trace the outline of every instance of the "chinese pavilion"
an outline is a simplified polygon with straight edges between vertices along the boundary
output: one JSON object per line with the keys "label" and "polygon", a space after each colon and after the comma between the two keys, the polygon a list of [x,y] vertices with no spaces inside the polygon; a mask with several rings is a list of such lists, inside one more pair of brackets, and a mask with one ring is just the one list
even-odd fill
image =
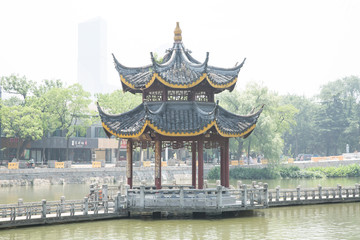
{"label": "chinese pavilion", "polygon": [[196,171],[197,169],[198,188],[203,189],[203,148],[220,148],[221,185],[229,188],[229,137],[240,137],[245,138],[251,134],[255,127],[262,108],[256,112],[245,116],[236,115],[219,106],[218,102],[214,103],[214,94],[227,90],[232,91],[235,86],[239,72],[244,64],[245,60],[239,65],[232,68],[221,68],[208,65],[209,56],[208,52],[204,62],[200,62],[191,56],[191,52],[185,48],[182,42],[182,33],[178,22],[174,32],[174,43],[172,48],[168,50],[163,58],[162,63],[158,63],[151,52],[152,63],[146,66],[131,68],[120,64],[113,54],[115,67],[119,74],[123,89],[132,93],[142,93],[143,103],[128,112],[117,115],[111,115],[104,112],[98,104],[98,109],[104,130],[109,137],[112,135],[127,139],[127,168],[126,172],[128,185],[132,188],[133,162],[132,152],[134,147],[146,148],[153,146],[155,150],[155,185],[157,189],[161,189],[161,156],[162,148],[170,146],[174,149],[186,146],[191,147],[192,157],[192,186],[196,189]]}

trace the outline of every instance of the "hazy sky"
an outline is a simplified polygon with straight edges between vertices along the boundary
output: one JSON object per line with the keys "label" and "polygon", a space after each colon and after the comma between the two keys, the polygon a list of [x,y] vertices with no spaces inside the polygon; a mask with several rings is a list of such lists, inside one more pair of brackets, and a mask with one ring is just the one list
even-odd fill
{"label": "hazy sky", "polygon": [[173,42],[173,33],[177,21],[180,22],[184,45],[193,52],[193,56],[202,62],[205,58],[206,52],[210,52],[209,64],[221,67],[232,67],[246,56],[247,60],[239,75],[238,86],[243,87],[250,81],[262,82],[271,89],[283,94],[290,93],[303,94],[310,96],[318,92],[321,85],[345,76],[354,75],[360,76],[360,1],[333,1],[329,0],[293,1],[288,0],[280,1],[184,1],[156,1],[74,1],[35,1],[0,0],[0,76],[16,73],[26,76],[30,79],[39,81],[43,79],[61,79],[69,84],[77,81],[77,37],[78,23],[100,16],[106,20],[108,32],[108,82],[121,89],[120,81],[116,71],[113,67],[111,53],[115,54],[117,58],[122,64],[132,67],[150,64],[150,51],[164,55],[164,50],[171,47]]}

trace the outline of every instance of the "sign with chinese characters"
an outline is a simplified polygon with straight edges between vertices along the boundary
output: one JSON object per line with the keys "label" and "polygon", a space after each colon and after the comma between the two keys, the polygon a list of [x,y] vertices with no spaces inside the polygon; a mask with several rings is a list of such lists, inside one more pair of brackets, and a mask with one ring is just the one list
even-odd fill
{"label": "sign with chinese characters", "polygon": [[71,140],[71,146],[74,147],[79,148],[87,146],[87,140]]}

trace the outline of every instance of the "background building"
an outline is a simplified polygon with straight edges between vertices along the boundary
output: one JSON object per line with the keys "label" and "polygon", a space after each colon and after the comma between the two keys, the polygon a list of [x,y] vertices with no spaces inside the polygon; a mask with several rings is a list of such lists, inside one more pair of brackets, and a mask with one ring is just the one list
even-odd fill
{"label": "background building", "polygon": [[78,25],[78,82],[82,85],[84,89],[92,94],[97,93],[103,93],[108,91],[107,82],[107,25],[105,20],[99,17],[83,22]]}

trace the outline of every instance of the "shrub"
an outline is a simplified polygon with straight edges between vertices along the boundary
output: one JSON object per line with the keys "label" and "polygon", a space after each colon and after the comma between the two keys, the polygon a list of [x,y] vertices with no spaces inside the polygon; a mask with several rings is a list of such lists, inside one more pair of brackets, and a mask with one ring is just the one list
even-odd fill
{"label": "shrub", "polygon": [[306,170],[313,172],[319,172],[323,174],[327,177],[331,178],[340,177],[360,177],[360,165],[356,164],[350,164],[352,165],[333,167],[317,167],[309,168]]}
{"label": "shrub", "polygon": [[219,180],[220,178],[220,167],[217,166],[211,169],[210,170],[208,173],[208,177],[206,178],[214,180]]}
{"label": "shrub", "polygon": [[234,179],[274,179],[278,177],[280,177],[279,176],[278,172],[271,168],[249,168],[238,167],[230,169],[230,177]]}

